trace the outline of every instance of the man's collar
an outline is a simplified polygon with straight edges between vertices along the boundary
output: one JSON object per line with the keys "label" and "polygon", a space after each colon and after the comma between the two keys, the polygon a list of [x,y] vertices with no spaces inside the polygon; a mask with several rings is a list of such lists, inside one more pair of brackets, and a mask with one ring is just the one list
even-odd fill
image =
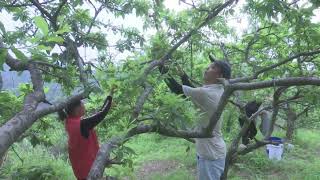
{"label": "man's collar", "polygon": [[203,85],[203,87],[219,87],[219,88],[224,86],[221,84],[205,84],[207,85]]}

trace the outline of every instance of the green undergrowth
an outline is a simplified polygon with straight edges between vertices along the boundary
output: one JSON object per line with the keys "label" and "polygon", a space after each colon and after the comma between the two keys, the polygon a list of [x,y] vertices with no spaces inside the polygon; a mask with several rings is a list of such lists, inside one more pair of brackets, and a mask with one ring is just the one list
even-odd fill
{"label": "green undergrowth", "polygon": [[[116,176],[122,179],[137,179],[160,180],[166,179],[171,180],[180,180],[196,179],[196,161],[194,144],[182,139],[169,138],[154,134],[143,134],[130,140],[125,144],[136,152],[132,157],[133,163],[132,167],[115,165],[105,170],[106,174]],[[286,147],[282,160],[278,161],[268,160],[264,147],[240,157],[231,168],[228,176],[230,180],[270,179],[280,180],[284,179],[297,180],[320,180],[320,147],[319,130],[309,130],[304,129],[297,131],[295,138],[292,143],[295,147],[290,150]],[[0,171],[0,179],[23,179],[70,180],[74,179],[72,170],[66,154],[65,144],[66,139],[62,140],[58,138],[62,134],[51,134],[55,145],[60,148],[61,153],[53,153],[52,147],[46,147],[42,145],[38,145],[34,147],[26,140],[19,143],[14,144],[15,153],[11,147],[8,153],[7,158]],[[276,132],[274,136],[283,137],[284,132]]]}
{"label": "green undergrowth", "polygon": [[[240,179],[288,179],[299,180],[303,179],[310,180],[320,180],[320,138],[320,133],[316,130],[308,130],[304,129],[298,131],[295,138],[292,143],[294,146],[293,150],[289,150],[286,145],[282,160],[278,161],[268,159],[266,154],[265,147],[263,147],[255,151],[239,157],[237,161],[232,167],[229,172],[229,179],[235,180]],[[196,175],[196,163],[194,145],[185,140],[179,140],[171,138],[162,137],[157,135],[142,135],[128,142],[128,146],[135,150],[137,154],[134,158],[134,167],[133,171],[120,167],[114,167],[108,172],[126,179],[152,179],[156,180],[165,179],[195,179]],[[160,167],[159,171],[155,170],[147,166],[160,166],[163,161],[168,161],[177,165],[164,171]],[[276,132],[273,136],[283,137],[285,133],[281,132]],[[148,171],[150,168],[150,174],[143,173],[141,177],[141,171]]]}

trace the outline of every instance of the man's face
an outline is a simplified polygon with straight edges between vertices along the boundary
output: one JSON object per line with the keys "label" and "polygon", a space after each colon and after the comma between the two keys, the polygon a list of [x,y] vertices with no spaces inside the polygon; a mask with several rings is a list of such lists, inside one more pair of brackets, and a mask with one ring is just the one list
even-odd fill
{"label": "man's face", "polygon": [[207,68],[204,73],[204,81],[207,82],[213,82],[217,80],[217,78],[222,78],[222,74],[220,68],[216,65],[214,64],[216,63],[211,63],[213,64],[210,64]]}

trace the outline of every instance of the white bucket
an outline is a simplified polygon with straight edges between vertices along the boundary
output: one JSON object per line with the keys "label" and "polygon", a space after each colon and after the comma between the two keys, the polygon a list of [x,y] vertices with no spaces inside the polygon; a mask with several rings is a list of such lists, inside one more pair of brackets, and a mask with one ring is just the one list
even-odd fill
{"label": "white bucket", "polygon": [[283,152],[283,144],[276,145],[268,144],[265,146],[267,147],[267,151],[269,159],[281,160]]}

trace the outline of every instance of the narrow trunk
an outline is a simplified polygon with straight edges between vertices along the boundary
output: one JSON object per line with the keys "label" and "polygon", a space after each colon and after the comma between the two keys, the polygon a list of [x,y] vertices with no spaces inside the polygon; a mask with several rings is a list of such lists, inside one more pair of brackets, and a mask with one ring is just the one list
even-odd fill
{"label": "narrow trunk", "polygon": [[1,72],[0,73],[0,91],[1,91],[3,86],[3,82]]}
{"label": "narrow trunk", "polygon": [[295,124],[297,117],[297,115],[289,105],[288,108],[284,111],[286,111],[287,121],[287,125],[286,138],[288,141],[292,141],[294,133],[295,128]]}
{"label": "narrow trunk", "polygon": [[230,133],[232,125],[232,113],[229,113],[229,114],[226,124],[226,132],[229,133]]}

